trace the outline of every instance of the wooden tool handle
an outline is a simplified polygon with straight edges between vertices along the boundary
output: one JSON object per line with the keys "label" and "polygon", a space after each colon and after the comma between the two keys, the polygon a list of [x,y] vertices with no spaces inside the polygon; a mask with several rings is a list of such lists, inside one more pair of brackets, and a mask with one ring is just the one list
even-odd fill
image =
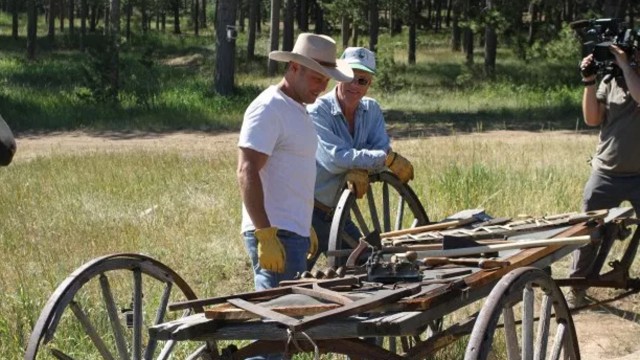
{"label": "wooden tool handle", "polygon": [[509,265],[508,261],[499,260],[483,258],[460,258],[438,257],[427,257],[422,260],[424,265],[429,266],[440,266],[449,264],[453,264],[471,266],[482,268],[482,269],[499,268]]}

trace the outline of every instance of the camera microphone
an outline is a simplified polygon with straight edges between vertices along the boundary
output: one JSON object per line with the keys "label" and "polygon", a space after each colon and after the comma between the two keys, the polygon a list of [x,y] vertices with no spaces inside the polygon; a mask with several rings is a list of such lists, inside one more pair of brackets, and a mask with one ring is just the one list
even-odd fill
{"label": "camera microphone", "polygon": [[569,25],[573,30],[580,29],[589,26],[591,23],[591,21],[589,20],[580,20],[570,23]]}

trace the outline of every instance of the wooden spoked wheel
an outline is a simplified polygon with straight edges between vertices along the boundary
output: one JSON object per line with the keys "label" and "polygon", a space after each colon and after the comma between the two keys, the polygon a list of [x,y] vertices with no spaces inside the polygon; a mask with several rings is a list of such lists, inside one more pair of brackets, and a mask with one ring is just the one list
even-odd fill
{"label": "wooden spoked wheel", "polygon": [[140,254],[114,254],[95,259],[77,269],[59,285],[44,307],[30,337],[24,360],[45,359],[166,359],[170,357],[186,359],[194,359],[215,349],[215,344],[165,341],[159,343],[149,337],[147,329],[153,325],[189,315],[189,312],[167,313],[166,309],[169,302],[197,299],[196,295],[186,282],[170,268],[154,259]]}
{"label": "wooden spoked wheel", "polygon": [[523,267],[512,271],[500,280],[490,294],[480,312],[472,331],[465,355],[465,360],[506,359],[547,359],[551,360],[580,358],[578,342],[572,318],[562,292],[551,277],[539,268]]}
{"label": "wooden spoked wheel", "polygon": [[[429,223],[429,219],[422,205],[414,191],[408,185],[403,183],[392,173],[386,171],[378,173],[369,176],[370,188],[366,195],[361,199],[356,199],[355,195],[347,189],[343,191],[335,211],[330,229],[328,251],[340,250],[352,250],[358,245],[359,237],[366,236],[374,231],[385,232],[420,226]],[[348,255],[344,254],[341,256],[328,256],[328,266],[339,266],[345,263]],[[349,221],[357,227],[358,237],[348,231]]]}

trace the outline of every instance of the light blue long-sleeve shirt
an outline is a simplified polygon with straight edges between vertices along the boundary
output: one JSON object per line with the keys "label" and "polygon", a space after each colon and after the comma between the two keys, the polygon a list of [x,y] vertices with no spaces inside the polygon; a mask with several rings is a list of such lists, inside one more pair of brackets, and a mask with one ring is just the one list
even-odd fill
{"label": "light blue long-sleeve shirt", "polygon": [[315,103],[306,107],[315,125],[318,136],[318,147],[316,153],[316,163],[317,173],[315,187],[315,199],[328,206],[333,207],[337,204],[339,197],[344,186],[346,172],[352,169],[358,169],[377,170],[383,167],[387,153],[390,148],[390,140],[385,128],[383,113],[376,100],[364,96],[356,111],[354,135],[350,134],[347,121],[343,114],[337,99],[336,87],[332,91],[317,99]]}

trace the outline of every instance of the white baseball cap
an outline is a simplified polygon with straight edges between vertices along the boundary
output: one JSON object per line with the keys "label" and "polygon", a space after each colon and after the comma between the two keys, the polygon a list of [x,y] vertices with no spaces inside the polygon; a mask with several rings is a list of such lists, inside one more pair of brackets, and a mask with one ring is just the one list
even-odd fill
{"label": "white baseball cap", "polygon": [[351,68],[365,71],[375,75],[376,70],[375,54],[368,49],[361,47],[347,47],[344,51],[341,58],[348,63]]}

